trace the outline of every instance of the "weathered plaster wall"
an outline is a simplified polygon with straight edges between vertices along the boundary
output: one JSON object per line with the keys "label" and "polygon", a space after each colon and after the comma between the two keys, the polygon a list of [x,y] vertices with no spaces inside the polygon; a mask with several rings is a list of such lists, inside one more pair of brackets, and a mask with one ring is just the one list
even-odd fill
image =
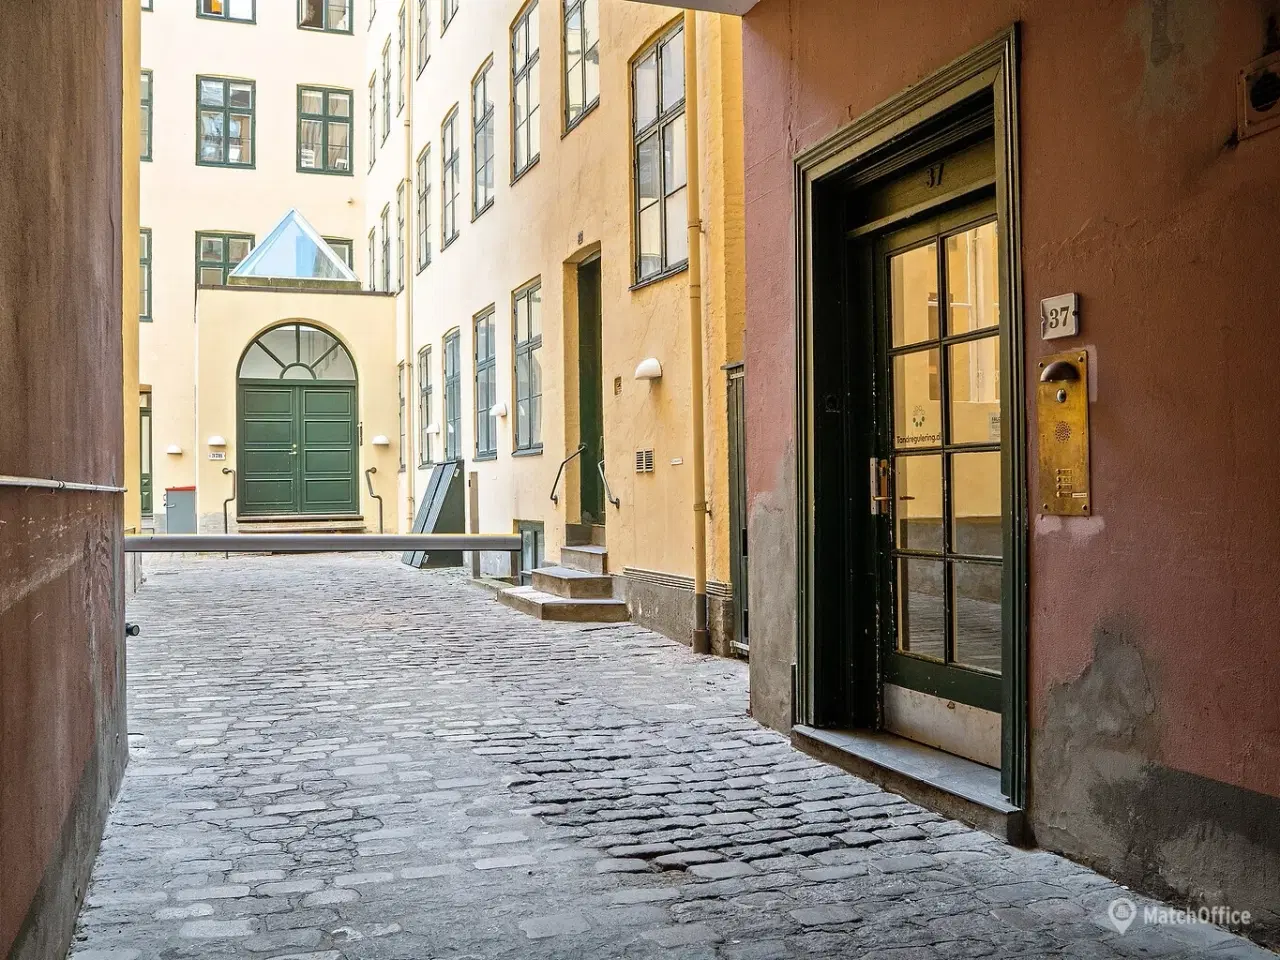
{"label": "weathered plaster wall", "polygon": [[[1279,133],[1234,143],[1236,72],[1265,52],[1274,0],[1133,0],[1104,6],[1001,0],[968,3],[946,16],[924,0],[851,8],[838,0],[763,0],[745,17],[749,475],[752,544],[753,707],[766,723],[786,725],[795,618],[793,155],[1001,30],[1022,21],[1021,146],[1024,311],[1034,322],[1039,298],[1072,290],[1082,294],[1083,344],[1093,355],[1092,454],[1095,516],[1079,520],[1033,519],[1030,536],[1031,816],[1039,841],[1147,888],[1229,903],[1276,924],[1280,883],[1280,649],[1274,551],[1280,540],[1280,436],[1274,428],[1280,385],[1272,370],[1280,345],[1275,235],[1280,218]],[[1026,366],[1049,351],[1031,323]]]}
{"label": "weathered plaster wall", "polygon": [[[125,220],[120,201],[122,142],[122,26],[120,5],[99,5],[73,18],[56,6],[27,2],[7,5],[0,40],[0,162],[0,347],[0,474],[52,477],[123,486],[121,233],[138,225]],[[110,802],[125,764],[122,525],[124,500],[119,494],[47,492],[0,488],[0,900],[0,956],[24,960],[64,957]]]}
{"label": "weathered plaster wall", "polygon": [[[360,494],[360,508],[367,530],[377,532],[378,504],[369,493],[364,471],[374,465],[374,490],[383,498],[386,533],[397,532],[395,511],[399,461],[398,396],[395,372],[394,301],[388,296],[357,291],[349,293],[281,292],[242,287],[199,290],[196,327],[198,407],[196,412],[197,448],[191,452],[196,468],[198,530],[202,533],[221,533],[223,499],[233,494],[231,477],[222,473],[224,467],[238,469],[237,379],[240,360],[250,343],[264,331],[283,323],[299,322],[322,328],[340,339],[350,353],[357,372],[357,412],[363,435],[358,453],[357,478]],[[209,460],[208,436],[220,435],[227,441],[225,461]],[[230,532],[235,532],[236,503],[229,504]],[[387,436],[390,446],[373,445],[374,436]]]}

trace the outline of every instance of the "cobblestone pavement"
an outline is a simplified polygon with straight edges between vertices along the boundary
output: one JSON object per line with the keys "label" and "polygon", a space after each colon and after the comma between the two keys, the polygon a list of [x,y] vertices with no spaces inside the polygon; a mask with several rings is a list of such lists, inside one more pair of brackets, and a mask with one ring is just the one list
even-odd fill
{"label": "cobblestone pavement", "polygon": [[76,960],[254,957],[296,960],[663,957],[720,958],[1202,957],[1272,957],[1214,927],[1134,925],[1122,936],[1106,918],[1107,905],[1125,891],[1086,869],[1049,854],[1015,850],[793,751],[787,740],[746,717],[746,665],[703,656],[632,625],[545,625],[501,606],[456,571],[411,571],[387,556],[199,559],[158,568],[129,610],[143,634],[129,644],[132,762],[102,848],[72,954]]}

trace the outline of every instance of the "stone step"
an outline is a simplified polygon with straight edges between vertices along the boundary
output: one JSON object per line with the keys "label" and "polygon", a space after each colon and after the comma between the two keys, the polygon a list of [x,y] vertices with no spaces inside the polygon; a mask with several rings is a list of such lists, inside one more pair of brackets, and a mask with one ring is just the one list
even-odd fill
{"label": "stone step", "polygon": [[613,599],[570,599],[539,591],[530,586],[520,586],[501,591],[498,595],[499,601],[507,606],[541,620],[572,622],[595,622],[606,623],[623,622],[629,619],[626,602]]}
{"label": "stone step", "polygon": [[334,534],[341,533],[362,534],[367,532],[363,518],[336,519],[316,518],[289,518],[291,519],[241,520],[237,522],[238,532],[244,534],[271,534],[286,533],[295,534],[330,533]]}
{"label": "stone step", "polygon": [[532,570],[532,585],[534,589],[568,599],[612,599],[613,587],[612,578],[565,567],[553,565]]}
{"label": "stone step", "polygon": [[579,545],[565,545],[561,550],[561,566],[600,576],[608,574],[607,557],[607,550],[603,545],[585,544]]}

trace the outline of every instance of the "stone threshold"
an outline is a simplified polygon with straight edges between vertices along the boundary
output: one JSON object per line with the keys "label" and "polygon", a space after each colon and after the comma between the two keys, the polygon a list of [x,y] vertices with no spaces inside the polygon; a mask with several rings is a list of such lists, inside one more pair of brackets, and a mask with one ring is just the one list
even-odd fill
{"label": "stone threshold", "polygon": [[833,730],[799,725],[792,726],[792,744],[799,750],[882,787],[920,805],[994,835],[1003,841],[1022,846],[1029,845],[1023,810],[1010,804],[1001,791],[1001,771],[889,733],[863,730]]}

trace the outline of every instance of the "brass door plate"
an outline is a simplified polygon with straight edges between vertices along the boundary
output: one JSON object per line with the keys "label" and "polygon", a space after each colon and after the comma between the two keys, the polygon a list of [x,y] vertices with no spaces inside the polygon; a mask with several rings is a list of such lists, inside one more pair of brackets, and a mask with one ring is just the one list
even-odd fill
{"label": "brass door plate", "polygon": [[1039,433],[1038,454],[1038,502],[1041,513],[1050,515],[1087,516],[1091,514],[1088,406],[1088,360],[1085,351],[1075,350],[1046,357],[1038,362],[1040,373],[1036,397],[1037,424]]}

